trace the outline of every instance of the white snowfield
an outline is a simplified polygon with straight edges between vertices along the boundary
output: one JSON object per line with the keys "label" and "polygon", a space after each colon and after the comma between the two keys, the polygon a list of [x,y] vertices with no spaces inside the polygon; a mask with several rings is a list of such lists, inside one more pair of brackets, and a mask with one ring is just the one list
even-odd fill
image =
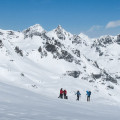
{"label": "white snowfield", "polygon": [[61,99],[63,100],[56,98],[51,98],[37,94],[33,92],[23,89],[17,87],[2,83],[0,83],[0,120],[111,120],[116,119],[114,120],[119,120],[120,115],[119,114],[120,110],[120,106],[116,104],[117,105],[108,104],[104,103],[100,103],[92,99],[92,101],[87,103],[88,102],[78,101],[67,100]]}
{"label": "white snowfield", "polygon": [[[119,120],[120,118],[120,91],[120,67],[119,69],[120,61],[120,45],[116,42],[117,38],[116,36],[102,36],[99,40],[92,39],[88,37],[82,33],[78,35],[73,35],[65,30],[60,26],[50,32],[46,32],[41,26],[37,24],[27,29],[22,32],[18,32],[9,30],[0,30],[0,120],[114,120],[112,119]],[[60,88],[67,89],[68,100],[60,99],[58,98],[60,90]],[[87,99],[86,92],[88,90],[92,91],[91,97],[91,101],[87,103]],[[77,90],[80,90],[81,94],[80,101],[76,101],[76,94]]]}

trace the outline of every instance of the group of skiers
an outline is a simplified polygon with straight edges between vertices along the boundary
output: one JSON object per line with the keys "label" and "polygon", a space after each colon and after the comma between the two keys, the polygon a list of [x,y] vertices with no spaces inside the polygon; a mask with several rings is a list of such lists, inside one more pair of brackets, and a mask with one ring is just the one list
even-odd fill
{"label": "group of skiers", "polygon": [[64,95],[64,99],[68,99],[68,96],[65,95],[67,95],[67,91],[62,89],[61,87],[60,92],[60,94],[58,98],[59,98],[63,99],[63,95]]}
{"label": "group of skiers", "polygon": [[[87,101],[90,101],[91,91],[86,91],[87,99]],[[77,95],[77,99],[79,102],[79,96],[80,98],[81,94],[79,91],[79,89],[75,95]]]}
{"label": "group of skiers", "polygon": [[[64,91],[61,87],[60,92],[60,94],[58,98],[59,98],[63,99],[63,95],[65,100],[66,99],[68,99],[67,92],[65,89]],[[91,91],[86,91],[87,99],[87,101],[90,101]],[[74,94],[77,95],[77,99],[75,99],[79,101],[79,98],[81,95],[80,91],[79,90]]]}

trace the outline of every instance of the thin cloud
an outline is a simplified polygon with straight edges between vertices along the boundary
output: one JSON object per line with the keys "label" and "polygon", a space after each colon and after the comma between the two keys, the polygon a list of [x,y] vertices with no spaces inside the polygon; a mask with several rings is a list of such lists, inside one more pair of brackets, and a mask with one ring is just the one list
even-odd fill
{"label": "thin cloud", "polygon": [[84,33],[90,37],[93,38],[95,38],[101,35],[104,30],[104,26],[98,25],[94,25],[92,26],[85,32]]}
{"label": "thin cloud", "polygon": [[97,25],[95,25],[91,27],[87,32],[92,32],[98,30],[99,30],[104,26]]}
{"label": "thin cloud", "polygon": [[106,26],[106,28],[112,28],[119,27],[120,25],[120,20],[116,21],[110,21]]}

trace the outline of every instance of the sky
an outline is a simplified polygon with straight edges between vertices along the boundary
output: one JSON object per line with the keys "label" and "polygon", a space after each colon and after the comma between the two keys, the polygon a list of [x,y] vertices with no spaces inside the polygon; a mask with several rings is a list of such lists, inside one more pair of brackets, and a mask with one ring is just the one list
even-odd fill
{"label": "sky", "polygon": [[73,34],[78,34],[82,32],[90,37],[98,37],[102,35],[115,35],[120,34],[120,0],[0,0],[0,29],[7,29],[17,30],[21,31],[35,24],[40,24],[45,30],[49,31],[55,28],[59,25],[61,25],[64,29]]}

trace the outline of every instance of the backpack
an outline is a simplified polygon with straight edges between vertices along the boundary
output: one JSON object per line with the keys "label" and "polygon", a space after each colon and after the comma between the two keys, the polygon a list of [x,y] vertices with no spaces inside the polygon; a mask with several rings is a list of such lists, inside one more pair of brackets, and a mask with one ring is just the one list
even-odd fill
{"label": "backpack", "polygon": [[66,99],[68,99],[68,96],[66,96]]}
{"label": "backpack", "polygon": [[77,95],[80,96],[81,95],[79,91],[77,91]]}
{"label": "backpack", "polygon": [[85,91],[87,92],[87,96],[89,96],[90,98],[91,92],[92,91]]}

